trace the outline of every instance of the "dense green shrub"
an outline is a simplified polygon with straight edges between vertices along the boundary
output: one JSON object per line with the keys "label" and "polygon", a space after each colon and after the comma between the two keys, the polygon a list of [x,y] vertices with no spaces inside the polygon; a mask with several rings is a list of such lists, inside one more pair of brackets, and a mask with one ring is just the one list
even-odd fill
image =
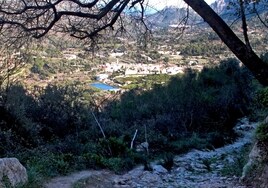
{"label": "dense green shrub", "polygon": [[266,123],[261,123],[257,128],[256,133],[256,137],[259,141],[268,143],[268,124]]}
{"label": "dense green shrub", "polygon": [[254,121],[261,121],[265,118],[267,117],[268,111],[268,87],[264,87],[259,86],[256,93],[254,100],[254,105],[252,107],[252,112],[250,116],[250,118]]}
{"label": "dense green shrub", "polygon": [[262,89],[257,92],[257,96],[256,97],[258,103],[264,107],[268,108],[268,87],[266,87]]}
{"label": "dense green shrub", "polygon": [[[72,156],[72,154],[68,154],[52,153],[49,151],[46,152],[45,150],[41,151],[42,150],[35,150],[36,153],[30,152],[28,152],[32,155],[17,156],[22,161],[26,161],[26,167],[27,167],[33,170],[37,173],[39,173],[43,175],[43,176],[47,176],[51,177],[56,176],[62,174],[66,174],[71,171],[74,170],[70,165],[72,164],[74,160],[74,156]],[[73,158],[71,159],[70,160],[70,155]]]}

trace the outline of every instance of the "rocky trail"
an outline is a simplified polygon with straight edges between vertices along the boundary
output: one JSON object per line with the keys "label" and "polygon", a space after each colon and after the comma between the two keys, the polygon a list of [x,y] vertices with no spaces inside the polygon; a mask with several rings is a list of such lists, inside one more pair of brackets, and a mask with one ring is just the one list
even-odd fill
{"label": "rocky trail", "polygon": [[59,177],[57,177],[46,183],[44,187],[47,188],[69,188],[73,187],[74,184],[80,180],[82,180],[87,179],[86,183],[89,184],[88,188],[108,188],[113,186],[113,179],[116,178],[116,175],[111,172],[103,170],[98,171],[94,170],[90,170],[88,171],[82,171],[71,174],[67,176]]}
{"label": "rocky trail", "polygon": [[231,177],[223,176],[221,172],[228,166],[234,165],[239,158],[240,151],[246,146],[252,144],[253,133],[257,123],[249,123],[246,118],[240,120],[234,130],[241,136],[233,143],[211,151],[207,151],[193,150],[185,155],[176,156],[174,160],[174,165],[171,171],[169,172],[159,164],[152,164],[152,171],[144,171],[142,166],[137,167],[125,174],[121,175],[116,175],[108,171],[84,171],[72,174],[68,176],[54,178],[44,185],[47,188],[71,188],[75,182],[84,179],[84,187],[91,188],[119,188],[123,187],[132,188],[136,187],[143,188],[181,188],[179,187],[188,188],[196,188],[194,187],[203,188],[242,188],[246,187],[239,183],[239,177],[233,176]]}

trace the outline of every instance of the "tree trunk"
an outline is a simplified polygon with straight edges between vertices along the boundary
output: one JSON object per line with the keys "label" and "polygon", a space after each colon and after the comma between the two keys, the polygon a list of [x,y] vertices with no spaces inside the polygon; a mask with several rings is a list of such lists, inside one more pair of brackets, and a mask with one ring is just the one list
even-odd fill
{"label": "tree trunk", "polygon": [[218,35],[221,39],[235,55],[253,74],[256,79],[264,86],[268,86],[268,64],[264,62],[256,55],[254,51],[250,48],[236,36],[236,35],[218,14],[214,12],[212,8],[203,0],[184,0],[191,8],[203,18]]}

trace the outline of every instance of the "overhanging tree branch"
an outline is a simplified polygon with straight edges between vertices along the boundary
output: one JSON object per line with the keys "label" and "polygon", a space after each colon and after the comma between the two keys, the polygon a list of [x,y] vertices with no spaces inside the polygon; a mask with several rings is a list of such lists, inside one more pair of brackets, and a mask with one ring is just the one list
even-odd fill
{"label": "overhanging tree branch", "polygon": [[[89,27],[87,31],[81,29],[77,29],[75,32],[77,33],[81,32],[81,36],[74,34],[73,30],[69,29],[72,36],[83,39],[88,37],[91,38],[96,35],[101,31],[113,26],[116,21],[120,15],[126,7],[130,2],[130,0],[111,0],[107,2],[99,0],[95,0],[89,3],[85,1],[79,0],[67,0],[47,1],[43,0],[30,2],[26,1],[18,0],[10,1],[12,0],[6,0],[1,3],[0,12],[0,26],[10,27],[15,25],[18,30],[21,29],[26,32],[29,32],[35,38],[40,38],[47,34],[48,31],[52,30],[55,25],[61,20],[64,23],[67,17],[72,17],[74,21],[80,19],[85,19],[94,21],[96,23],[98,22],[102,24],[92,30],[91,31]],[[141,0],[136,0],[138,1],[132,2],[133,5],[137,4]]]}
{"label": "overhanging tree branch", "polygon": [[256,4],[254,1],[253,6],[253,10],[254,12],[257,16],[260,21],[264,26],[268,28],[268,22],[266,23],[261,17],[259,13],[256,8]]}
{"label": "overhanging tree branch", "polygon": [[[28,0],[2,0],[0,3],[0,33],[8,35],[22,37],[33,37],[38,38],[42,37],[55,28],[59,28],[58,32],[68,32],[72,36],[81,39],[89,38],[92,39],[96,36],[100,35],[102,31],[114,28],[116,22],[127,8],[132,7],[140,3],[141,7],[141,20],[143,20],[144,12],[143,6],[144,0],[93,0],[89,2],[84,0],[36,0],[32,1]],[[251,48],[247,37],[245,17],[242,16],[245,40],[246,44],[239,39],[226,23],[222,20],[220,16],[214,12],[204,0],[183,0],[206,21],[219,36],[222,40],[230,49],[253,74],[261,84],[268,86],[268,65],[259,58]],[[244,1],[240,0],[241,5],[243,5]]]}

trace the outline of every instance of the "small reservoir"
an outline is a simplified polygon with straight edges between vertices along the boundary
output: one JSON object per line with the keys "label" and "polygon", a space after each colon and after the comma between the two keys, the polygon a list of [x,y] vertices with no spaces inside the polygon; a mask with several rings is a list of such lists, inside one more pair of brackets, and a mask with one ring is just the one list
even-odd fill
{"label": "small reservoir", "polygon": [[99,83],[97,82],[95,83],[91,83],[90,86],[94,87],[101,90],[108,91],[119,91],[120,89],[103,83]]}

